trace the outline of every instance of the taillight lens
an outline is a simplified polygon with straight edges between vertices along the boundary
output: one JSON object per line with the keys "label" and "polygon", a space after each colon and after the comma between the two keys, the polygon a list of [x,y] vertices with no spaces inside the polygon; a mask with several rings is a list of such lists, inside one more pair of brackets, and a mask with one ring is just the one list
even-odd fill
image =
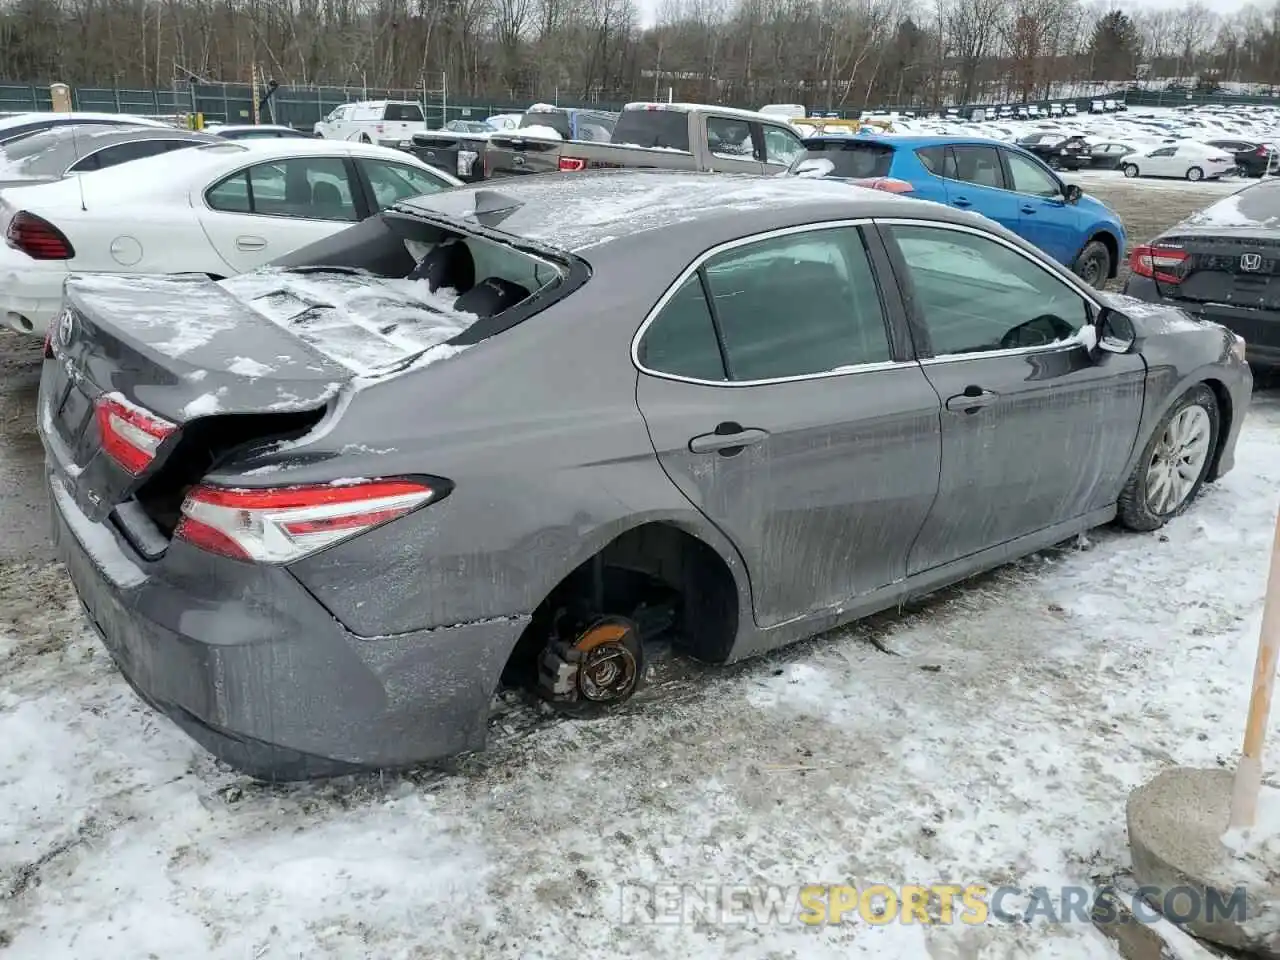
{"label": "taillight lens", "polygon": [[130,403],[120,394],[106,394],[96,399],[95,410],[102,448],[107,455],[130,474],[138,476],[152,463],[162,443],[177,430],[177,425]]}
{"label": "taillight lens", "polygon": [[175,537],[213,553],[241,560],[276,563],[291,562],[404,515],[437,497],[433,487],[416,481],[372,479],[331,484],[255,489],[232,488],[204,485],[193,488],[186,497]]}
{"label": "taillight lens", "polygon": [[6,241],[7,245],[24,253],[35,260],[63,260],[73,258],[75,254],[71,243],[59,229],[45,219],[26,211],[20,211],[11,219],[6,232]]}
{"label": "taillight lens", "polygon": [[1151,278],[1159,282],[1175,284],[1181,283],[1185,278],[1184,269],[1190,255],[1182,250],[1143,245],[1135,248],[1130,255],[1130,267],[1132,272],[1138,276]]}
{"label": "taillight lens", "polygon": [[586,169],[586,160],[582,158],[568,157],[561,156],[558,162],[558,169],[563,172],[577,172]]}

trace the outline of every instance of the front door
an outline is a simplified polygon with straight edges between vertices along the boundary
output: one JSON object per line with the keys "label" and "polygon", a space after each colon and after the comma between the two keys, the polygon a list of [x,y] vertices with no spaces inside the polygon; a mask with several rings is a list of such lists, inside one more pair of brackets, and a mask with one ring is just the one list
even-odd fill
{"label": "front door", "polygon": [[1044,251],[1059,262],[1070,267],[1080,251],[1080,237],[1078,227],[1079,212],[1077,208],[1066,203],[1062,185],[1045,167],[1028,157],[1010,150],[1003,151],[1010,188],[1018,195],[1019,215],[1018,234]]}
{"label": "front door", "polygon": [[910,555],[908,573],[921,572],[1115,504],[1136,438],[1144,395],[1145,366],[1141,356],[1100,353],[1095,360],[1075,335],[1094,319],[1094,307],[1074,285],[1013,246],[969,227],[895,220],[881,227],[891,251],[896,250],[924,342],[920,345],[922,368],[942,400],[942,463],[938,498]]}
{"label": "front door", "polygon": [[1020,216],[1018,198],[1008,189],[999,153],[996,147],[988,145],[956,145],[946,149],[943,175],[946,180],[947,201],[951,206],[981,214],[1015,232],[1019,229]]}
{"label": "front door", "polygon": [[750,121],[739,117],[709,115],[698,115],[704,123],[705,140],[709,154],[707,161],[708,167],[712,172],[733,173],[761,173],[764,169],[762,152],[757,151]]}
{"label": "front door", "polygon": [[641,368],[636,397],[663,469],[686,497],[738,547],[749,575],[756,621],[763,628],[833,608],[904,577],[908,551],[936,495],[940,450],[938,398],[918,364],[909,361],[895,296],[883,303],[859,227],[838,225],[777,234],[712,254],[666,298],[636,346]]}
{"label": "front door", "polygon": [[310,156],[270,161],[237,171],[204,191],[203,198],[193,197],[201,225],[214,249],[234,273],[250,270],[345,228],[361,218],[351,185],[348,160],[337,157]]}

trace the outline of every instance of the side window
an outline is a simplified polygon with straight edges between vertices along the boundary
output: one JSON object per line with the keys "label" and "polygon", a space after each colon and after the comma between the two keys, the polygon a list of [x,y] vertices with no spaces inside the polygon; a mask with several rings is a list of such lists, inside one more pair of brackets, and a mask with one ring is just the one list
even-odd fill
{"label": "side window", "polygon": [[798,156],[802,155],[805,149],[799,138],[790,132],[781,128],[765,125],[763,131],[766,163],[788,165]]}
{"label": "side window", "polygon": [[928,172],[935,175],[942,175],[945,157],[945,147],[941,146],[919,148],[915,152],[917,157]]}
{"label": "side window", "polygon": [[1176,151],[1176,147],[1160,148],[1147,155],[1151,157],[1170,157],[1174,155]]}
{"label": "side window", "polygon": [[707,135],[709,148],[713,155],[728,159],[751,160],[756,158],[749,123],[744,120],[721,117],[707,117]]}
{"label": "side window", "polygon": [[890,233],[907,265],[918,308],[930,336],[934,355],[951,355],[1042,346],[1069,338],[1090,320],[1087,303],[1071,286],[1026,257],[992,239],[972,233],[927,226],[893,226]]}
{"label": "side window", "polygon": [[359,159],[359,163],[367,176],[374,193],[378,210],[384,209],[406,198],[439,192],[448,186],[425,172],[404,164],[381,160]]}
{"label": "side window", "polygon": [[891,355],[879,294],[860,232],[855,228],[834,228],[764,240],[714,256],[703,266],[725,347],[728,372],[732,380],[760,380],[822,373],[846,366],[888,361]]}
{"label": "side window", "polygon": [[83,159],[70,169],[77,172],[111,167],[129,161],[166,152],[166,141],[158,140],[147,140],[121,144],[105,148]]}
{"label": "side window", "polygon": [[1005,188],[1004,177],[996,147],[969,145],[962,145],[949,148],[949,164],[954,162],[954,176],[946,174],[951,178],[986,187]]}
{"label": "side window", "polygon": [[400,122],[420,122],[424,119],[421,109],[415,104],[386,104],[384,118],[387,121]]}
{"label": "side window", "polygon": [[355,221],[359,219],[354,204],[345,165],[341,158],[305,157],[288,159],[261,164],[250,168],[252,212],[261,215],[319,220]]}
{"label": "side window", "polygon": [[1012,151],[1005,151],[1005,156],[1008,163],[1011,180],[1010,188],[1018,193],[1043,197],[1051,197],[1060,196],[1062,192],[1057,182],[1038,164],[1026,157]]}
{"label": "side window", "polygon": [[249,195],[247,171],[241,171],[226,178],[208,190],[205,196],[206,202],[211,209],[235,213],[252,213]]}
{"label": "side window", "polygon": [[724,381],[726,377],[711,315],[697,273],[683,284],[650,325],[641,340],[637,350],[639,362],[646,368],[657,372],[709,381]]}

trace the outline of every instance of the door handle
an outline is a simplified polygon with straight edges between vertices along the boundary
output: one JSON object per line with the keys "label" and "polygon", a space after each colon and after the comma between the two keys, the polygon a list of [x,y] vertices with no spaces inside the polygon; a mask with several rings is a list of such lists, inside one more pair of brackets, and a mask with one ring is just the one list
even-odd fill
{"label": "door handle", "polygon": [[965,197],[957,197],[952,202],[953,205],[959,208],[968,208],[972,203]]}
{"label": "door handle", "polygon": [[734,422],[725,422],[718,425],[714,432],[697,436],[689,440],[689,450],[694,453],[710,453],[715,452],[726,457],[735,456],[748,446],[762,442],[768,435],[767,431],[754,428],[745,428]]}
{"label": "door handle", "polygon": [[243,236],[237,238],[235,242],[238,250],[245,251],[255,251],[264,249],[267,245],[267,241],[261,237]]}
{"label": "door handle", "polygon": [[999,394],[989,391],[977,386],[972,385],[965,388],[963,393],[948,398],[945,405],[948,411],[970,415],[995,402],[999,399]]}
{"label": "door handle", "polygon": [[1025,203],[1021,205],[1020,209],[1023,214],[1033,214],[1036,212],[1036,208],[1032,204],[1028,203]]}

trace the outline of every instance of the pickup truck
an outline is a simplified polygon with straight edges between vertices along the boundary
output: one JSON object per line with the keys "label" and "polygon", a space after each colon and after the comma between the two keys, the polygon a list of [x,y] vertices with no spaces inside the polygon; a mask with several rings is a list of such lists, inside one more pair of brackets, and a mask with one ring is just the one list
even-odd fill
{"label": "pickup truck", "polygon": [[395,148],[408,146],[413,133],[426,128],[422,105],[409,101],[365,101],[341,105],[315,125],[314,132],[317,137],[339,140],[355,140]]}
{"label": "pickup truck", "polygon": [[618,119],[609,142],[543,138],[509,130],[491,135],[483,155],[486,179],[557,171],[570,172],[601,168],[621,167],[757,173],[781,173],[806,150],[798,133],[790,124],[776,116],[731,108],[690,104],[640,102],[626,105]]}
{"label": "pickup truck", "polygon": [[[476,182],[486,178],[485,165],[478,160],[486,151],[488,140],[494,131],[478,132],[447,129],[415,133],[407,150],[426,163],[454,173],[465,182]],[[502,132],[523,136],[536,136],[606,143],[619,116],[615,113],[583,109],[561,108],[545,104],[534,104],[510,128],[501,127]],[[529,131],[520,135],[519,130]]]}

